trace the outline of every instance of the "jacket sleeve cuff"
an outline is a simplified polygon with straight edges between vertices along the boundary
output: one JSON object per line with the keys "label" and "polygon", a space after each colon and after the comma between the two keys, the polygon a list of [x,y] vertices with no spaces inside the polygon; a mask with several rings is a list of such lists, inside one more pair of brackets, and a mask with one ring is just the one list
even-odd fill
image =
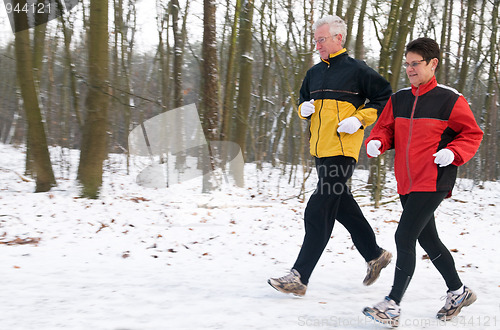
{"label": "jacket sleeve cuff", "polygon": [[301,110],[302,104],[300,104],[298,108],[298,111],[297,111],[299,118],[306,120],[307,118],[308,117],[303,117],[301,114]]}
{"label": "jacket sleeve cuff", "polygon": [[377,110],[374,108],[367,108],[361,110],[353,116],[356,117],[361,123],[364,130],[367,126],[369,126],[375,122],[377,118]]}
{"label": "jacket sleeve cuff", "polygon": [[460,166],[464,164],[466,164],[465,163],[460,155],[451,148],[449,147],[447,147],[445,148],[453,152],[454,156],[454,159],[452,163],[451,164],[456,166]]}

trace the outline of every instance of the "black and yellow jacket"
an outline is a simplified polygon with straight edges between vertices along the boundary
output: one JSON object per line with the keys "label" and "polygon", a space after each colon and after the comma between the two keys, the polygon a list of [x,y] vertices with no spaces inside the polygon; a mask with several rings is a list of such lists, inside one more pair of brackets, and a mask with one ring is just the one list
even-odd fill
{"label": "black and yellow jacket", "polygon": [[[323,60],[308,70],[300,91],[300,106],[303,102],[314,99],[315,111],[310,117],[305,118],[300,115],[301,105],[298,110],[299,116],[303,119],[310,119],[310,154],[318,158],[342,155],[358,160],[359,152],[364,136],[364,128],[375,122],[392,93],[390,85],[386,80],[364,62],[348,56],[345,48],[335,54],[330,55],[329,61]],[[351,116],[358,118],[362,124],[362,128],[353,134],[341,133],[337,132],[339,122]]]}

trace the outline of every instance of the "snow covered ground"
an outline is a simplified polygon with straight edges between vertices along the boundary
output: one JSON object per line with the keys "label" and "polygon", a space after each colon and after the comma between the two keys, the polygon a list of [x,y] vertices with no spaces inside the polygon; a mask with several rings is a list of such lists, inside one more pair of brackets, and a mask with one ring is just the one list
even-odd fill
{"label": "snow covered ground", "polygon": [[[305,204],[298,199],[299,186],[288,185],[288,176],[281,176],[279,170],[269,168],[259,173],[252,164],[246,166],[246,189],[226,185],[211,194],[201,194],[201,180],[196,179],[165,189],[143,188],[135,183],[135,175],[126,175],[124,159],[115,156],[106,165],[106,175],[101,200],[80,199],[74,181],[78,158],[74,153],[69,169],[63,166],[57,148],[52,152],[59,185],[50,192],[34,194],[34,181],[22,181],[24,154],[22,149],[0,144],[0,316],[0,329],[107,329],[111,330],[176,329],[313,329],[322,328],[361,329],[382,328],[363,316],[360,310],[381,300],[390,290],[394,268],[394,260],[372,287],[364,287],[365,263],[353,246],[346,229],[337,224],[330,242],[312,277],[305,297],[298,298],[281,294],[266,284],[268,276],[283,276],[295,261],[303,236],[302,218]],[[500,226],[499,216],[500,184],[488,182],[479,187],[464,179],[457,184],[452,198],[444,201],[436,215],[442,240],[452,250],[462,280],[478,294],[477,302],[463,310],[461,316],[448,323],[441,323],[434,317],[446,292],[444,282],[429,260],[421,259],[425,252],[418,246],[417,269],[402,304],[401,329],[500,329],[500,265],[498,261]],[[364,188],[367,172],[357,170],[353,181],[354,194],[376,232],[379,245],[395,252],[394,235],[401,209],[395,197],[394,180],[390,180],[384,205],[378,209],[371,207],[368,193]],[[316,178],[314,173],[307,183],[307,191],[313,190]]]}

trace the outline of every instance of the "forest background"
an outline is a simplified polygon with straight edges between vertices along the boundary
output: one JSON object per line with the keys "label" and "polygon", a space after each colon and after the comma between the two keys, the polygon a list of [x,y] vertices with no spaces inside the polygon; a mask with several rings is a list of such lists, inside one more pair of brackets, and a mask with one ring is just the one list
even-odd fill
{"label": "forest background", "polygon": [[[36,191],[48,191],[57,184],[49,152],[49,147],[59,147],[59,161],[64,162],[71,148],[81,150],[77,177],[84,197],[98,198],[104,169],[103,164],[110,153],[129,154],[128,135],[133,128],[161,113],[195,102],[207,141],[233,141],[241,147],[245,161],[256,163],[258,168],[269,163],[302,187],[301,196],[306,194],[304,182],[312,172],[312,160],[309,154],[307,122],[300,120],[296,114],[299,88],[306,72],[318,59],[313,46],[312,23],[325,14],[335,14],[345,19],[348,25],[346,47],[351,56],[363,60],[390,81],[394,91],[409,85],[402,68],[404,48],[408,41],[423,36],[434,38],[442,48],[441,68],[437,74],[438,82],[455,88],[467,98],[478,122],[485,133],[479,152],[470,162],[459,170],[460,177],[472,179],[478,184],[499,179],[499,148],[498,139],[500,44],[498,29],[500,0],[350,0],[328,1],[306,0],[199,0],[195,1],[163,0],[82,0],[71,10],[66,10],[61,0],[36,0],[62,12],[60,17],[2,38],[0,45],[0,143],[26,146],[26,174],[36,178]],[[385,173],[392,168],[392,154],[370,161],[362,149],[359,166],[370,170],[368,181],[376,207],[380,201],[385,181]],[[198,155],[176,154],[176,168],[185,168],[187,157]],[[21,10],[15,15],[18,25],[29,18]],[[235,184],[245,185],[241,175]],[[155,29],[143,30],[153,22]],[[25,0],[11,1],[23,5]],[[150,8],[145,15],[143,7]]]}

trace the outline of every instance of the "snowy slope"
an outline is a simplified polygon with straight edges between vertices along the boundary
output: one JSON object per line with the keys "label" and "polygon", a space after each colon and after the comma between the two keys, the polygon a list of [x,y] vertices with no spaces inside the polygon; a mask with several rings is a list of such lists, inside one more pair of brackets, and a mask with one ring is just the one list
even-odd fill
{"label": "snowy slope", "polygon": [[[24,158],[22,149],[0,144],[0,276],[1,282],[0,329],[114,329],[313,329],[320,328],[361,329],[382,328],[363,316],[360,310],[381,300],[391,289],[394,260],[372,287],[364,287],[365,263],[353,246],[346,229],[337,224],[330,242],[311,279],[307,294],[302,298],[283,295],[266,284],[268,276],[283,276],[294,262],[303,238],[302,218],[305,204],[298,199],[299,185],[289,185],[278,169],[268,168],[261,172],[252,165],[246,167],[246,189],[225,185],[211,194],[201,194],[201,180],[196,179],[165,189],[142,188],[136,184],[134,174],[126,175],[124,158],[115,155],[107,163],[103,194],[100,200],[79,199],[75,182],[78,154],[73,152],[71,164],[62,164],[59,149],[52,150],[58,187],[47,193],[34,194],[34,181],[22,181]],[[435,320],[435,313],[444,303],[441,299],[447,288],[430,261],[422,259],[424,251],[419,247],[416,273],[402,303],[401,328],[500,329],[500,268],[498,260],[500,225],[498,220],[500,184],[488,182],[481,186],[465,180],[459,182],[451,199],[445,200],[436,213],[442,240],[451,250],[463,281],[478,293],[478,301],[462,311],[461,316],[445,324]],[[371,207],[368,193],[364,188],[367,172],[357,170],[353,182],[354,194],[376,232],[379,244],[390,251],[395,251],[393,237],[401,210],[394,191],[394,179],[390,180],[385,203],[379,210]],[[316,181],[314,173],[307,183],[307,190],[311,193]]]}

